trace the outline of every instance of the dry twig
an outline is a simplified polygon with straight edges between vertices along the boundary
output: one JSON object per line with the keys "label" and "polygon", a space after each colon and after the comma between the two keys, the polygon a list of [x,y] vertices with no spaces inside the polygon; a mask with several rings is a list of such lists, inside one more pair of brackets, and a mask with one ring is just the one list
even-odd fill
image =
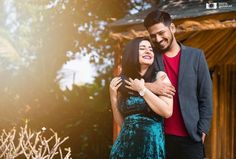
{"label": "dry twig", "polygon": [[71,159],[71,149],[69,148],[65,148],[64,151],[64,156],[62,151],[61,146],[69,137],[66,137],[62,139],[58,136],[56,132],[51,129],[50,128],[50,132],[53,134],[48,138],[45,137],[45,127],[42,131],[36,132],[31,132],[31,131],[28,127],[27,122],[24,127],[21,127],[20,131],[18,136],[16,136],[16,129],[14,128],[7,132],[4,129],[0,135],[0,158],[9,159],[16,159],[19,157],[24,157],[27,159],[52,159],[56,158],[65,159]]}

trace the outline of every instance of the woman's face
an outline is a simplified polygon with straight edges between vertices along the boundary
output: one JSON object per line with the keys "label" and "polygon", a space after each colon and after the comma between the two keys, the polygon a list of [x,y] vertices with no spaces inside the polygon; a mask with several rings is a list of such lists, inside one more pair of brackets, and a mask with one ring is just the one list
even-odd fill
{"label": "woman's face", "polygon": [[152,64],[154,60],[154,55],[152,47],[149,41],[145,40],[144,40],[140,42],[139,47],[139,61],[140,65],[152,65]]}

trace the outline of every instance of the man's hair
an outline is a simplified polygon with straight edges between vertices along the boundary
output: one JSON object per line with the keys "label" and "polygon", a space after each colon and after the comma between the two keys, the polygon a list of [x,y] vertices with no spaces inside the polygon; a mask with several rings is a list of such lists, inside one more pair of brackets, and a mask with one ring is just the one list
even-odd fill
{"label": "man's hair", "polygon": [[159,23],[163,23],[166,26],[170,26],[170,25],[172,22],[172,20],[169,13],[159,10],[155,10],[151,12],[145,17],[144,21],[144,25],[146,29],[147,29],[152,26]]}

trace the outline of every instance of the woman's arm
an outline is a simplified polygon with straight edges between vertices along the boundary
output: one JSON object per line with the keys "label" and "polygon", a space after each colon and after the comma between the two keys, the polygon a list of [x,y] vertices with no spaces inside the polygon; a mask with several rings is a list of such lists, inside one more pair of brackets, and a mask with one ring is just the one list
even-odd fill
{"label": "woman's arm", "polygon": [[[165,118],[167,118],[171,116],[173,112],[173,97],[169,98],[170,97],[161,96],[157,96],[148,89],[146,88],[144,84],[144,80],[142,78],[141,80],[135,79],[134,80],[130,79],[130,81],[126,81],[127,85],[128,84],[130,85],[126,87],[129,88],[139,92],[141,91],[143,93],[143,97],[151,109],[156,113]],[[158,78],[164,74],[166,73],[162,72],[158,72],[157,77]],[[171,83],[167,76],[166,75],[165,82],[170,83]]]}
{"label": "woman's arm", "polygon": [[111,108],[112,106],[113,117],[116,123],[120,126],[121,126],[123,122],[123,118],[118,108],[119,99],[118,92],[118,88],[121,86],[122,82],[121,84],[122,79],[119,77],[115,77],[115,79],[114,77],[110,83],[110,85],[109,90],[110,94]]}

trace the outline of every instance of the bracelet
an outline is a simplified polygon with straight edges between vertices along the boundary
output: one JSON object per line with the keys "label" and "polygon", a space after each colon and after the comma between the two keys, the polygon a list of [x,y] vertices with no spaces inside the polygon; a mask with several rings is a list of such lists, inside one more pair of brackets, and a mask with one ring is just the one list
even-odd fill
{"label": "bracelet", "polygon": [[146,86],[145,88],[139,91],[139,95],[142,96],[144,96],[147,89]]}

